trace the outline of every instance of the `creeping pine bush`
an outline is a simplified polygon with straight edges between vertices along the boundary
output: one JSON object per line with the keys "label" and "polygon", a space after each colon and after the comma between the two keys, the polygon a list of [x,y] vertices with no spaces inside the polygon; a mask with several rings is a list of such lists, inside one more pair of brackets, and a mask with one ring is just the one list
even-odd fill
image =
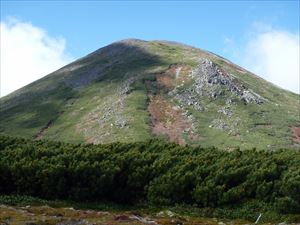
{"label": "creeping pine bush", "polygon": [[130,204],[145,202],[157,205],[191,204],[201,207],[216,207],[232,205],[254,200],[270,204],[281,213],[300,213],[300,151],[286,149],[270,151],[258,151],[254,149],[243,151],[239,150],[228,152],[214,148],[184,147],[156,140],[124,144],[116,143],[101,145],[72,144],[42,140],[34,141],[18,138],[0,136],[0,194],[13,194],[26,195],[48,199],[76,200],[81,201],[109,201]]}

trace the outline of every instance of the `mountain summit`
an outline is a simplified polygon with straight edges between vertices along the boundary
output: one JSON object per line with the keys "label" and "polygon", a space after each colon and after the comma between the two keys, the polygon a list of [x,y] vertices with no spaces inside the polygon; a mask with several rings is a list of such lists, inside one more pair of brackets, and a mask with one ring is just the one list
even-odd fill
{"label": "mountain summit", "polygon": [[39,139],[47,139],[79,143],[100,143],[141,141],[152,138],[162,138],[181,144],[199,144],[204,147],[213,145],[224,149],[241,148],[263,148],[300,147],[299,95],[279,88],[248,71],[215,54],[179,43],[164,41],[146,41],[134,39],[129,39],[113,43],[90,54],[0,99],[0,134]]}

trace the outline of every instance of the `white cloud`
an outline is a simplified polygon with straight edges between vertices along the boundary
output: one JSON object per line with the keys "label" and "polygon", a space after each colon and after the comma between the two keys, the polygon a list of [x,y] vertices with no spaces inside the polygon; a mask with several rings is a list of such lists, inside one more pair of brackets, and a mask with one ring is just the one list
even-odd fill
{"label": "white cloud", "polygon": [[23,22],[15,19],[10,19],[6,21],[1,21],[1,64],[1,85],[0,96],[6,95],[13,91],[22,87],[54,71],[63,66],[73,59],[65,53],[65,40],[61,37],[51,37],[46,31],[27,22]]}
{"label": "white cloud", "polygon": [[299,37],[299,33],[294,33],[279,29],[275,29],[270,25],[259,23],[255,23],[248,36],[245,45],[237,45],[232,40],[229,44],[227,39],[224,40],[226,47],[223,51],[227,53],[230,52],[231,56],[241,65],[267,80],[285,89],[287,89],[295,93],[299,93],[300,79],[300,60]]}
{"label": "white cloud", "polygon": [[257,74],[260,75],[267,80],[281,87],[299,94],[300,64],[299,34],[295,34],[287,31],[271,29],[266,29],[268,30],[258,32],[248,41],[243,56],[243,63],[247,69],[248,68]]}

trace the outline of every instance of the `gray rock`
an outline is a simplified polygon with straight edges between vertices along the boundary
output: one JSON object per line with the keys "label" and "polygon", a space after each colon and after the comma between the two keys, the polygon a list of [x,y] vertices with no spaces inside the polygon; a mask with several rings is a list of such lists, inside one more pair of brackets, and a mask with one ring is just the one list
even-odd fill
{"label": "gray rock", "polygon": [[208,59],[203,59],[196,68],[192,71],[192,76],[195,80],[194,90],[201,96],[208,96],[212,98],[217,98],[224,95],[226,93],[222,90],[226,89],[235,95],[246,103],[246,104],[251,103],[261,104],[264,102],[262,97],[257,94],[251,90],[249,90],[242,84],[236,80],[233,76],[222,70],[217,67],[213,62]]}
{"label": "gray rock", "polygon": [[123,128],[127,126],[128,124],[126,119],[122,118],[118,118],[115,122],[115,124],[114,122],[115,126],[119,128]]}
{"label": "gray rock", "polygon": [[229,108],[231,107],[225,106],[223,107],[222,108],[218,110],[218,112],[223,114],[229,117],[231,117],[233,113],[231,109]]}
{"label": "gray rock", "polygon": [[211,127],[224,130],[228,128],[228,125],[225,123],[226,122],[220,119],[216,119],[214,120],[213,120],[211,125],[208,127]]}

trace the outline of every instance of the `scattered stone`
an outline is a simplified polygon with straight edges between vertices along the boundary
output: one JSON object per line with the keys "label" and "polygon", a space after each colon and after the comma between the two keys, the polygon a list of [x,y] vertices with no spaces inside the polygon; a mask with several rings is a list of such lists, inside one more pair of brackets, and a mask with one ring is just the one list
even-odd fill
{"label": "scattered stone", "polygon": [[126,119],[122,118],[118,118],[115,122],[115,126],[119,128],[123,128],[127,126],[127,124],[128,124]]}
{"label": "scattered stone", "polygon": [[166,211],[162,211],[158,213],[157,214],[158,217],[174,217],[175,216],[175,212],[174,214],[173,212],[169,210],[164,210]]}
{"label": "scattered stone", "polygon": [[152,224],[157,225],[159,224],[155,222],[155,221],[148,218],[144,218],[138,215],[132,215],[134,216],[130,216],[131,219],[136,220],[144,224]]}
{"label": "scattered stone", "polygon": [[231,105],[232,103],[232,99],[228,98],[226,101],[226,105]]}
{"label": "scattered stone", "polygon": [[232,111],[229,107],[226,106],[222,107],[222,108],[218,110],[218,112],[223,114],[230,118],[231,117],[233,112]]}
{"label": "scattered stone", "polygon": [[215,128],[224,130],[228,128],[228,125],[225,123],[226,122],[220,119],[216,119],[214,120],[213,120],[211,125],[208,127],[213,127]]}
{"label": "scattered stone", "polygon": [[172,219],[171,222],[173,224],[178,225],[182,225],[185,224],[181,221]]}
{"label": "scattered stone", "polygon": [[204,107],[201,105],[199,96],[195,93],[194,94],[193,89],[188,89],[180,91],[179,91],[176,89],[173,90],[169,92],[169,96],[173,96],[181,104],[179,105],[192,106],[195,110],[200,111],[204,111]]}

